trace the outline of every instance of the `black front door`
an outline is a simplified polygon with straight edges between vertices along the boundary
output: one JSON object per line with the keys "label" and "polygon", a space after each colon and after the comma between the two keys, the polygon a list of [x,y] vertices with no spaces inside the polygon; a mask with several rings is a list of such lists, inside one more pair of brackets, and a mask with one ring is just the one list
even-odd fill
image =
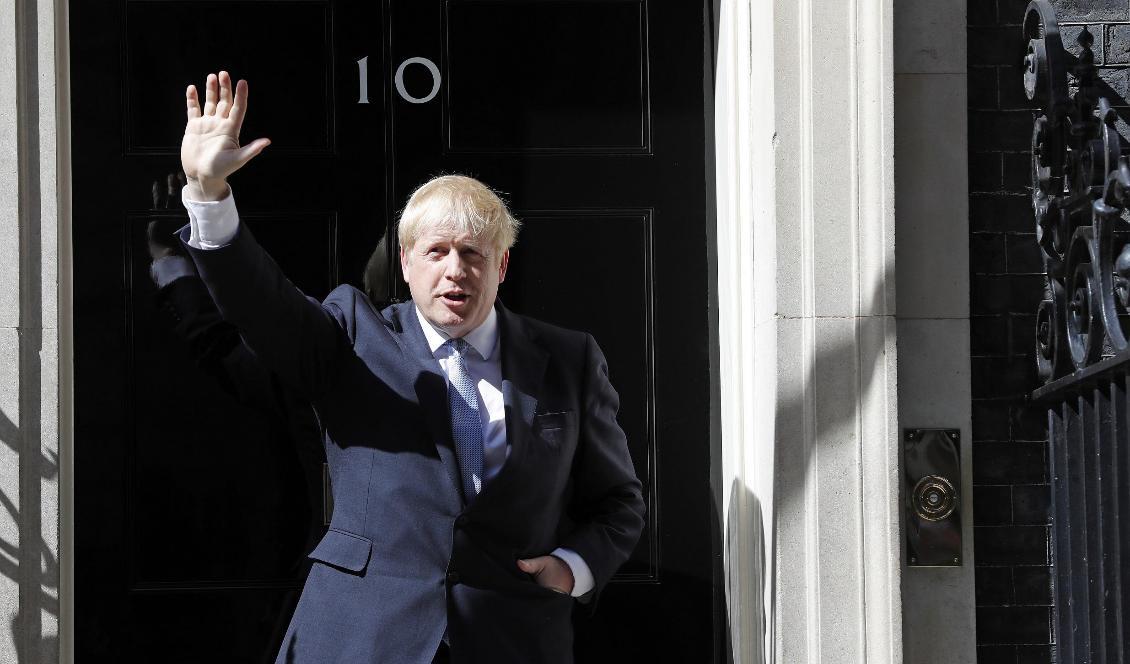
{"label": "black front door", "polygon": [[[249,81],[251,93],[244,140],[268,135],[274,144],[231,180],[242,218],[301,289],[320,299],[339,281],[359,284],[377,241],[386,236],[387,258],[395,257],[395,218],[411,190],[433,174],[456,172],[474,175],[504,193],[524,225],[501,296],[511,309],[593,334],[604,350],[622,402],[620,415],[650,510],[641,543],[591,616],[576,612],[578,661],[713,661],[716,630],[712,604],[709,481],[708,289],[702,7],[689,3],[499,0],[323,2],[297,1],[71,3],[74,192],[76,416],[76,604],[78,661],[270,661],[302,584],[304,552],[324,522],[320,468],[286,414],[251,403],[194,362],[198,353],[154,302],[145,233],[183,222],[179,201],[153,203],[152,184],[178,169],[185,86],[222,67]],[[376,291],[407,298],[395,264]]]}

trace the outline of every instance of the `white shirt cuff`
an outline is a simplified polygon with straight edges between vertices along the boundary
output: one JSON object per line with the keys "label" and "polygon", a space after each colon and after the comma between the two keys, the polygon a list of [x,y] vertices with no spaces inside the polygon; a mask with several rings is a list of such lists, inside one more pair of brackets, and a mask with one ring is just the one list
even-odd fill
{"label": "white shirt cuff", "polygon": [[226,197],[217,201],[193,201],[188,198],[188,186],[182,188],[182,202],[188,213],[190,225],[190,237],[187,244],[193,248],[207,250],[223,247],[233,239],[238,229],[239,219],[230,186]]}
{"label": "white shirt cuff", "polygon": [[160,289],[181,278],[197,276],[197,272],[193,263],[190,258],[180,255],[169,255],[161,258],[153,262],[150,268],[150,274],[156,285]]}
{"label": "white shirt cuff", "polygon": [[565,562],[571,569],[574,579],[574,584],[571,596],[579,597],[587,593],[594,588],[595,582],[590,569],[581,556],[572,550],[558,547],[550,554]]}

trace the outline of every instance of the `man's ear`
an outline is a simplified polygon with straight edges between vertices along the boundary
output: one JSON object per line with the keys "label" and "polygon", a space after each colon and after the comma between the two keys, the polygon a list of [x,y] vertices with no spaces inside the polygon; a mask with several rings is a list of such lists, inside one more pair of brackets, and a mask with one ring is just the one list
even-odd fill
{"label": "man's ear", "polygon": [[402,244],[399,249],[399,253],[402,273],[402,277],[405,282],[408,282],[408,263],[409,257],[405,248]]}
{"label": "man's ear", "polygon": [[508,248],[502,255],[499,270],[499,283],[502,283],[505,279],[506,274],[508,266],[509,254]]}

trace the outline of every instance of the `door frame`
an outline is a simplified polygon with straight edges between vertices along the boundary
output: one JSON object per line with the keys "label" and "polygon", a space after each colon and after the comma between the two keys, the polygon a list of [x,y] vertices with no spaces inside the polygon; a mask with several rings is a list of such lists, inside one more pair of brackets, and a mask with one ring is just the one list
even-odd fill
{"label": "door frame", "polygon": [[[3,145],[17,156],[17,177],[0,181],[0,185],[15,189],[18,210],[16,227],[0,226],[0,242],[19,249],[19,269],[0,272],[2,292],[19,292],[18,300],[5,296],[0,305],[0,330],[13,331],[13,336],[38,341],[17,348],[18,412],[29,414],[16,431],[18,475],[0,479],[0,489],[19,498],[19,540],[40,537],[44,548],[34,547],[34,565],[22,552],[18,578],[7,580],[0,602],[14,608],[38,599],[40,587],[57,588],[57,609],[45,605],[30,622],[13,628],[15,650],[40,655],[40,661],[52,661],[48,641],[56,642],[58,662],[74,661],[74,506],[73,351],[74,331],[72,218],[71,119],[69,0],[54,0],[49,6],[30,0],[19,0],[5,9],[15,29],[0,36],[0,51],[7,57],[0,70],[15,81],[15,97],[4,97],[4,106],[15,106],[14,145]],[[703,5],[706,56],[703,77],[706,138],[706,218],[708,239],[716,238],[713,171],[713,76],[716,0],[707,0]],[[721,506],[721,439],[719,421],[718,339],[716,290],[707,296],[710,310],[710,490],[714,507]],[[712,519],[715,661],[724,661],[728,642],[722,566],[722,531],[717,510]],[[32,445],[57,456],[57,474],[43,479],[40,463],[19,462],[18,451]],[[717,279],[716,243],[707,244],[709,278]],[[58,563],[43,570],[38,557],[44,552]],[[0,406],[12,400],[0,397]],[[6,348],[0,359],[9,359]]]}

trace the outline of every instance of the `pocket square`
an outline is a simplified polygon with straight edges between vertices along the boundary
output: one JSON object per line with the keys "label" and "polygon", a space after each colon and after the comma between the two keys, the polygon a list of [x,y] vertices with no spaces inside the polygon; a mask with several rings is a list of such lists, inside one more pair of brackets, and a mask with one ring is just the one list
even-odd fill
{"label": "pocket square", "polygon": [[535,428],[541,431],[565,428],[574,411],[557,411],[535,414],[533,423]]}

